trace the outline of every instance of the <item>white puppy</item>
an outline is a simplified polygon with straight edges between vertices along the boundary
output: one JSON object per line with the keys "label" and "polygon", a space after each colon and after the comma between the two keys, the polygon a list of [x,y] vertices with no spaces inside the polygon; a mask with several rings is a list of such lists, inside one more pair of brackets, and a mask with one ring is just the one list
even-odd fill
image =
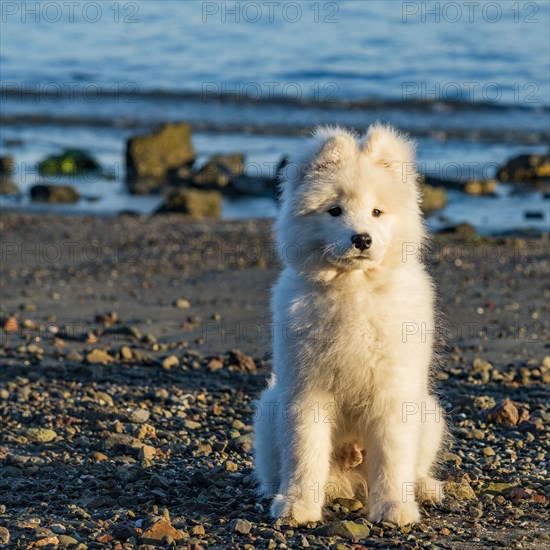
{"label": "white puppy", "polygon": [[343,129],[318,129],[311,149],[287,168],[287,177],[283,184],[282,207],[276,226],[277,241],[285,267],[274,289],[272,302],[274,329],[273,374],[257,405],[255,425],[255,469],[262,496],[272,497],[271,516],[290,517],[301,523],[321,520],[324,502],[335,497],[368,495],[368,518],[374,522],[385,520],[401,525],[420,520],[418,501],[438,501],[443,497],[440,484],[431,473],[446,427],[436,398],[430,392],[429,375],[433,352],[434,314],[434,292],[420,257],[425,234],[419,203],[413,144],[389,127],[374,125],[362,141]]}

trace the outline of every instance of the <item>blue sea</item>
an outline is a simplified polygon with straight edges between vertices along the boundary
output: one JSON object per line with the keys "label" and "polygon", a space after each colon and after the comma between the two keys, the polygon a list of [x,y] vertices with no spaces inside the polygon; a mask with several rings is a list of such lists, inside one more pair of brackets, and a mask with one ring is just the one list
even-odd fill
{"label": "blue sea", "polygon": [[[389,121],[417,138],[420,169],[431,176],[464,179],[493,177],[497,167],[515,154],[547,152],[550,133],[549,41],[550,1],[485,2],[315,1],[229,2],[171,1],[27,2],[3,0],[0,4],[1,133],[0,154],[14,155],[22,198],[0,198],[1,208],[112,215],[120,211],[153,212],[161,197],[131,197],[124,188],[124,151],[126,138],[149,130],[164,121],[187,120],[192,124],[199,163],[214,153],[244,151],[249,170],[269,174],[283,156],[293,151],[317,123],[344,124],[362,131],[375,120]],[[550,202],[540,193],[517,193],[513,188],[501,185],[497,197],[475,198],[452,192],[449,205],[429,222],[436,228],[464,221],[475,224],[481,232],[491,233],[520,228],[548,229]],[[32,205],[25,194],[39,179],[35,163],[46,156],[74,146],[86,148],[117,175],[115,181],[77,179],[72,182],[85,198],[75,206]],[[269,199],[226,200],[223,215],[227,218],[275,215],[277,205]],[[542,211],[542,219],[524,214]]]}

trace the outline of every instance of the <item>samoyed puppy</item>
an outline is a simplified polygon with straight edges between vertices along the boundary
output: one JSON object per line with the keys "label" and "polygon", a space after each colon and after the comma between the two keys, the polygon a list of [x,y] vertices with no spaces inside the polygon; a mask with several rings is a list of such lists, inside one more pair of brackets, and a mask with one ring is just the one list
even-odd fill
{"label": "samoyed puppy", "polygon": [[388,521],[401,525],[419,521],[419,502],[439,502],[443,489],[432,473],[446,428],[440,407],[429,387],[435,325],[433,284],[422,263],[421,250],[426,237],[419,202],[413,143],[389,126],[374,125],[362,139],[341,128],[318,129],[307,151],[288,165],[282,188],[282,207],[275,226],[277,242],[285,267],[273,291],[273,374],[257,405],[255,420],[255,472],[262,496],[272,499],[271,516],[292,518],[299,523],[321,521],[324,503],[336,497],[355,497],[365,499],[370,522]]}

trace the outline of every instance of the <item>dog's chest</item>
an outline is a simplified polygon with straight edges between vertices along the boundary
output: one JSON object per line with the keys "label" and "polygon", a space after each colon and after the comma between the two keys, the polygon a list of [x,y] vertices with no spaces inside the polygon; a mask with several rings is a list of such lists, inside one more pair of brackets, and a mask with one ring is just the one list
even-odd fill
{"label": "dog's chest", "polygon": [[310,375],[314,370],[321,380],[330,380],[331,385],[338,384],[365,384],[372,378],[372,369],[382,366],[397,322],[382,294],[363,289],[345,288],[336,288],[313,290],[303,295],[293,303],[291,317],[299,331],[300,354],[306,361],[304,367],[308,369]]}

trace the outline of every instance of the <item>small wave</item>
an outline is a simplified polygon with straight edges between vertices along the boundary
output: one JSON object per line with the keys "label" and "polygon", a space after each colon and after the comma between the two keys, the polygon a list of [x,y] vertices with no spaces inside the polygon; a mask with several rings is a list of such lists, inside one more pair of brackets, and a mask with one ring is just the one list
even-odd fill
{"label": "small wave", "polygon": [[[235,92],[219,92],[208,89],[201,91],[192,90],[186,91],[166,90],[160,89],[140,90],[129,87],[124,90],[113,90],[94,85],[93,96],[95,100],[116,98],[118,100],[135,98],[159,102],[166,101],[191,101],[260,105],[295,105],[335,110],[400,109],[406,111],[420,111],[473,112],[492,111],[505,112],[510,110],[535,112],[545,115],[550,114],[550,106],[544,105],[513,104],[481,101],[430,99],[399,99],[370,97],[366,98],[339,98],[328,93],[320,94],[318,98],[312,97],[301,97],[297,98],[274,94],[254,95],[253,91],[237,87]],[[23,100],[31,98],[37,101],[46,101],[66,99],[71,102],[76,98],[89,99],[90,91],[79,89],[66,89],[62,86],[53,86],[43,89],[35,89],[31,86],[4,86],[0,87],[0,96],[3,102],[10,100]]]}
{"label": "small wave", "polygon": [[[93,127],[117,129],[146,129],[153,128],[168,121],[162,119],[148,119],[113,117],[89,117],[78,115],[8,114],[0,117],[0,123],[6,126],[18,126],[31,125],[67,127]],[[550,132],[538,132],[511,128],[503,129],[469,129],[460,127],[452,128],[412,128],[402,127],[403,131],[417,138],[428,138],[443,141],[450,140],[503,142],[530,145],[550,142]],[[194,121],[190,123],[194,131],[203,133],[269,136],[304,136],[309,135],[314,124],[308,125],[295,124],[291,125],[275,124],[261,124],[200,121]],[[361,134],[368,128],[364,126],[355,126],[355,130]]]}

